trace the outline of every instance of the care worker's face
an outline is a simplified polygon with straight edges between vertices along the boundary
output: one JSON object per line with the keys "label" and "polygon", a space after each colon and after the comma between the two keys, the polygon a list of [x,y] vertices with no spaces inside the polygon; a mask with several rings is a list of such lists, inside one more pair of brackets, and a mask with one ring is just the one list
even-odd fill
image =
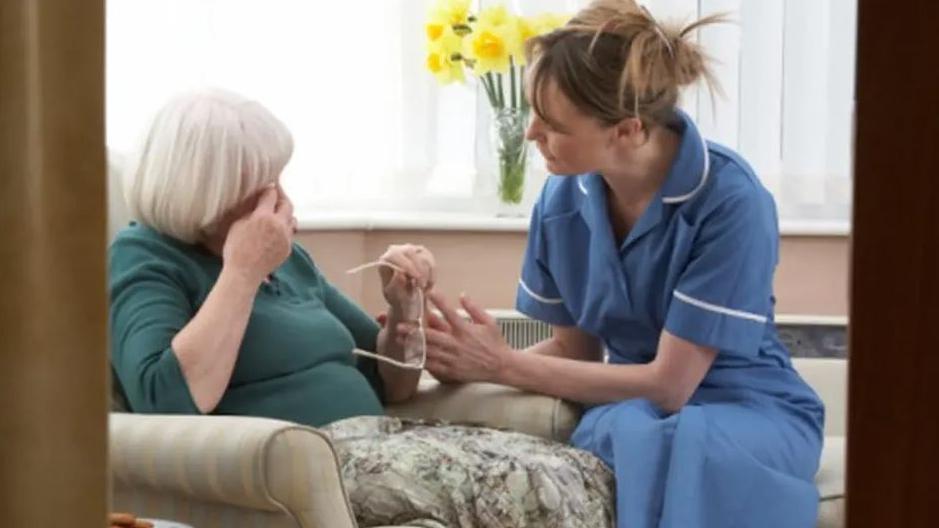
{"label": "care worker's face", "polygon": [[[608,164],[613,153],[615,134],[612,127],[605,126],[596,119],[582,113],[558,87],[554,80],[546,80],[541,87],[540,102],[544,116],[540,116],[533,110],[531,122],[526,133],[526,138],[534,142],[546,161],[547,168],[552,174],[563,175],[573,175],[597,171]],[[532,95],[528,93],[529,101]]]}

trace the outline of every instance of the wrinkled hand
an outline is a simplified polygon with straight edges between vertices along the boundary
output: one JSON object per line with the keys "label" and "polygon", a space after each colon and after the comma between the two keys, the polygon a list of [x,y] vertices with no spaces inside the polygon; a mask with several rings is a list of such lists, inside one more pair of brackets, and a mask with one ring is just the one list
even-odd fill
{"label": "wrinkled hand", "polygon": [[246,278],[259,284],[285,261],[291,252],[292,238],[296,228],[296,221],[293,216],[293,205],[278,187],[270,187],[262,192],[254,209],[245,214],[232,224],[225,239],[222,253],[223,265],[238,272]]}
{"label": "wrinkled hand", "polygon": [[379,261],[390,264],[398,269],[380,265],[379,272],[382,282],[382,290],[385,298],[389,305],[397,309],[409,307],[415,298],[414,288],[419,288],[423,291],[429,291],[434,285],[436,278],[436,264],[433,254],[422,246],[406,244],[390,246],[384,254],[380,257]]}
{"label": "wrinkled hand", "polygon": [[[424,315],[424,328],[425,332],[430,329],[449,334],[452,330],[449,324],[441,317],[431,311],[426,311]],[[399,346],[404,346],[409,337],[415,330],[418,323],[411,321],[405,321],[398,324],[395,330],[395,337],[396,341]],[[462,381],[449,375],[433,363],[425,364],[425,369],[439,381],[446,384],[452,384],[459,383]],[[380,325],[385,327],[388,320],[387,314],[380,314],[378,320]],[[430,354],[431,344],[427,342],[428,354]]]}
{"label": "wrinkled hand", "polygon": [[504,373],[516,351],[507,344],[495,319],[465,296],[460,299],[461,305],[470,317],[472,321],[467,321],[452,308],[443,296],[437,293],[431,293],[430,300],[443,314],[445,321],[440,321],[435,317],[428,316],[429,326],[425,329],[427,341],[427,370],[438,379],[447,382],[500,382]]}

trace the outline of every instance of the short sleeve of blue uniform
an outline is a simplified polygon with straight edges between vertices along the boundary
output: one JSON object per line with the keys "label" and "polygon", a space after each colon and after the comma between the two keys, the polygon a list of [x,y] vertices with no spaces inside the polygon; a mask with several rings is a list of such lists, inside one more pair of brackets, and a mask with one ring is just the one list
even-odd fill
{"label": "short sleeve of blue uniform", "polygon": [[680,275],[667,312],[665,329],[674,335],[702,346],[742,355],[753,355],[758,352],[772,306],[772,280],[777,260],[778,232],[774,205],[766,192],[755,187],[736,190],[703,219],[687,265]]}
{"label": "short sleeve of blue uniform", "polygon": [[517,294],[516,309],[522,313],[534,319],[558,326],[572,326],[576,323],[565,306],[559,289],[546,263],[545,241],[542,230],[543,211],[545,195],[543,194],[533,209],[527,244]]}

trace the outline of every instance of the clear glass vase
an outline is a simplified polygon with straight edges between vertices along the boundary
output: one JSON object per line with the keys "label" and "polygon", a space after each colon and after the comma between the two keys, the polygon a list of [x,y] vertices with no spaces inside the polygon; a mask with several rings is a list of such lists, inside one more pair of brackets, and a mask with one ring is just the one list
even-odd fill
{"label": "clear glass vase", "polygon": [[528,212],[524,210],[523,201],[529,164],[529,148],[525,136],[529,115],[529,109],[512,108],[494,109],[491,133],[492,149],[496,163],[498,211],[498,216],[522,217]]}

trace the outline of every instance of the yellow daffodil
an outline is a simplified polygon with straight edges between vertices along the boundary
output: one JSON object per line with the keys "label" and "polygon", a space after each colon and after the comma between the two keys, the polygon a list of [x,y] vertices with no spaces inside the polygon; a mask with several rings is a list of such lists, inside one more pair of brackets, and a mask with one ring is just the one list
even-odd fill
{"label": "yellow daffodil", "polygon": [[468,23],[471,0],[439,0],[430,8],[430,19],[454,26],[464,25]]}
{"label": "yellow daffodil", "polygon": [[425,24],[425,32],[429,42],[435,42],[443,36],[445,29],[451,26],[441,21],[435,20],[431,20]]}
{"label": "yellow daffodil", "polygon": [[466,39],[464,46],[464,54],[474,62],[474,73],[481,75],[490,72],[506,72],[510,65],[510,56],[517,55],[519,50],[519,29],[516,17],[510,14],[504,6],[496,5],[485,9],[481,11],[472,32]]}
{"label": "yellow daffodil", "polygon": [[481,24],[499,27],[508,26],[515,23],[515,18],[507,9],[504,5],[494,5],[480,11],[478,18],[478,22]]}
{"label": "yellow daffodil", "polygon": [[518,17],[516,23],[518,36],[517,49],[512,53],[517,65],[526,65],[525,54],[525,44],[530,38],[548,33],[563,26],[570,19],[570,15],[564,15],[549,13],[548,13],[529,18]]}
{"label": "yellow daffodil", "polygon": [[[486,76],[483,81],[493,106],[515,105],[520,73],[518,69],[510,69],[513,63],[516,67],[525,66],[524,47],[526,41],[538,35],[550,32],[566,23],[570,16],[553,14],[545,14],[530,18],[517,17],[503,5],[494,5],[480,11],[477,16],[470,12],[472,0],[435,0],[424,28],[427,39],[426,67],[441,83],[462,82],[465,76],[465,68],[471,67],[475,76]],[[503,88],[503,80],[508,82],[507,88]]]}
{"label": "yellow daffodil", "polygon": [[516,44],[516,48],[512,53],[516,65],[522,66],[527,63],[525,56],[525,43],[531,38],[538,34],[534,26],[530,20],[523,17],[517,17],[516,21],[518,38]]}
{"label": "yellow daffodil", "polygon": [[462,48],[462,38],[456,34],[450,26],[446,26],[439,37],[428,42],[428,49],[426,61],[426,67],[438,80],[442,85],[454,82],[461,82],[465,81],[464,68],[461,52]]}
{"label": "yellow daffodil", "polygon": [[529,19],[529,22],[533,30],[535,35],[540,35],[549,33],[565,25],[570,20],[571,16],[562,14],[552,13],[545,13]]}
{"label": "yellow daffodil", "polygon": [[524,17],[517,17],[519,40],[523,43],[532,37],[538,34],[535,26],[532,20]]}
{"label": "yellow daffodil", "polygon": [[480,24],[474,30],[472,34],[468,36],[464,44],[464,52],[467,57],[474,61],[474,71],[478,76],[490,72],[506,72],[510,64],[510,56],[513,49],[512,41],[503,29]]}

